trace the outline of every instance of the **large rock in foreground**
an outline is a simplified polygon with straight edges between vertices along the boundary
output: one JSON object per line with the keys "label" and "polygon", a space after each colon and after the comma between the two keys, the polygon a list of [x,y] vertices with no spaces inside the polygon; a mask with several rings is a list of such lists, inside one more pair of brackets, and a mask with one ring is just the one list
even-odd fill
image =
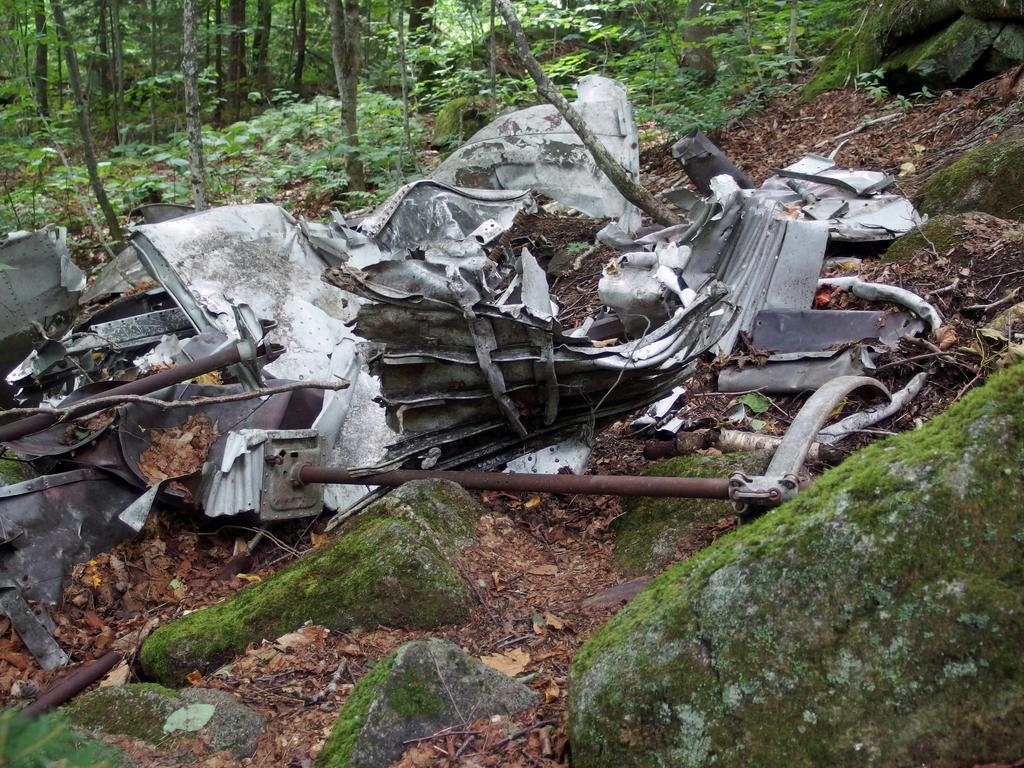
{"label": "large rock in foreground", "polygon": [[570,736],[576,768],[737,765],[795,768],[817,766],[959,766],[1012,761],[1024,754],[1024,480],[1024,365],[1002,373],[925,427],[869,447],[820,478],[811,490],[662,574],[582,647],[572,662],[570,680]]}
{"label": "large rock in foreground", "polygon": [[247,588],[225,602],[191,613],[157,629],[145,642],[139,658],[147,675],[169,685],[179,685],[194,668],[206,674],[243,652],[249,643],[278,637],[310,621],[336,631],[387,626],[424,630],[466,619],[472,607],[471,594],[456,570],[461,551],[473,541],[473,523],[480,507],[464,489],[448,481],[415,481],[399,488],[372,505],[337,539],[307,554],[270,579]]}
{"label": "large rock in foreground", "polygon": [[385,768],[400,758],[409,740],[426,737],[448,727],[480,717],[513,713],[537,704],[537,696],[526,686],[483,664],[447,641],[430,638],[407,643],[360,680],[349,696],[316,763],[320,768]]}
{"label": "large rock in foreground", "polygon": [[918,191],[917,200],[920,209],[929,215],[981,211],[1003,218],[1024,219],[1024,128],[1011,128],[991,141],[975,147],[929,176]]}

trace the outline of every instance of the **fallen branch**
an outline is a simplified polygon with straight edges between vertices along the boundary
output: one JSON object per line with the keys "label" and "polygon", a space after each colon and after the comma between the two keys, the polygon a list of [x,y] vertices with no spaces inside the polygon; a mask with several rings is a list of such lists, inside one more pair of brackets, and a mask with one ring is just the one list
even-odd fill
{"label": "fallen branch", "polygon": [[[495,750],[502,746],[523,736],[533,730],[556,724],[554,720],[545,720],[530,725],[519,730],[505,737],[497,742],[491,747],[491,751]],[[499,3],[505,0],[498,0]]]}
{"label": "fallen branch", "polygon": [[681,223],[682,219],[661,202],[650,192],[635,181],[613,156],[548,77],[531,51],[524,31],[510,0],[496,0],[496,5],[507,25],[521,62],[537,85],[538,92],[552,104],[576,133],[594,159],[596,164],[625,198],[663,225],[670,226]]}
{"label": "fallen branch", "polygon": [[853,136],[863,131],[872,126],[897,120],[903,118],[903,113],[898,112],[876,118],[865,120],[855,128],[851,130],[820,142],[813,147],[817,149],[830,144]]}
{"label": "fallen branch", "polygon": [[997,309],[1009,304],[1013,303],[1016,299],[1019,292],[1019,288],[1014,288],[997,301],[986,304],[981,304],[971,305],[963,308],[962,312],[977,312],[981,313]]}
{"label": "fallen branch", "polygon": [[57,423],[63,422],[82,412],[97,412],[106,408],[127,403],[150,405],[165,410],[188,407],[194,407],[242,401],[259,397],[266,397],[302,389],[318,389],[335,391],[347,388],[350,384],[347,380],[340,379],[333,381],[307,381],[293,382],[273,387],[221,396],[199,397],[186,400],[166,401],[143,395],[122,395],[92,398],[60,407],[34,407],[16,408],[0,411],[0,418],[12,417],[17,418],[36,415],[51,415],[57,417]]}

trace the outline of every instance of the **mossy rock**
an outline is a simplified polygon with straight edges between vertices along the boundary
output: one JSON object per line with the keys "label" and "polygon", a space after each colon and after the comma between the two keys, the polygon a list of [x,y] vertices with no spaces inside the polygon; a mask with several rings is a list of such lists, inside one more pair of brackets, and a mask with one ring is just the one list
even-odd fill
{"label": "mossy rock", "polygon": [[1002,22],[982,20],[967,16],[962,16],[940,32],[919,43],[908,46],[885,60],[883,67],[890,82],[909,85],[926,84],[931,87],[944,88],[951,87],[972,73],[990,50],[1005,26]]}
{"label": "mossy rock", "polygon": [[1019,0],[958,0],[958,5],[964,13],[978,18],[989,19],[1024,20],[1024,4]]}
{"label": "mossy rock", "polygon": [[[853,85],[862,73],[881,71],[888,86],[908,90],[921,87],[944,88],[959,84],[972,84],[988,73],[997,72],[1024,59],[1024,37],[1009,20],[1020,17],[1005,9],[1002,0],[988,0],[974,4],[968,0],[881,0],[870,8],[854,27],[840,37],[801,94],[808,99],[824,91]],[[1008,0],[1010,5],[1019,4],[1019,0]]]}
{"label": "mossy rock", "polygon": [[808,99],[822,92],[854,84],[859,75],[878,69],[887,56],[899,50],[902,44],[919,40],[923,30],[927,35],[955,20],[961,13],[956,0],[883,0],[859,19],[857,25],[840,36],[812,79],[807,84],[802,92],[803,97]]}
{"label": "mossy rock", "polygon": [[486,101],[477,96],[461,96],[448,101],[436,114],[432,135],[432,141],[435,146],[457,146],[488,123],[488,105]]}
{"label": "mossy rock", "polygon": [[416,481],[402,486],[374,504],[333,541],[310,552],[274,576],[246,588],[228,600],[177,619],[155,631],[144,643],[139,659],[147,675],[166,684],[180,684],[193,668],[207,674],[243,652],[248,644],[296,630],[309,620],[339,632],[382,625],[414,629],[427,629],[464,620],[471,610],[471,594],[457,572],[457,560],[462,550],[473,540],[473,522],[480,508],[464,489],[448,481]]}
{"label": "mossy rock", "polygon": [[920,251],[926,249],[930,251],[933,245],[939,255],[945,255],[954,247],[964,227],[965,219],[964,214],[942,214],[932,217],[922,226],[900,237],[891,243],[881,258],[883,262],[904,262],[909,260]]}
{"label": "mossy rock", "polygon": [[821,477],[810,490],[660,575],[577,652],[570,669],[569,722],[574,764],[579,767],[754,765],[764,768],[928,765],[932,768],[1010,762],[1024,754],[1024,659],[1019,651],[1024,622],[1024,365],[1002,372],[923,428],[871,445]]}
{"label": "mossy rock", "polygon": [[428,736],[444,728],[480,717],[517,712],[538,703],[536,695],[526,686],[483,664],[447,641],[429,638],[405,644],[361,679],[350,694],[316,762],[317,768],[385,768],[400,758],[409,740]]}
{"label": "mossy rock", "polygon": [[[687,499],[637,497],[623,499],[623,514],[615,522],[614,560],[618,568],[628,576],[657,572],[676,559],[680,545],[695,537],[722,518],[734,515],[735,511],[730,502],[708,499]],[[770,452],[728,454],[719,456],[688,456],[660,462],[649,467],[645,475],[659,477],[688,477],[721,478],[738,471],[756,475],[762,473],[770,460]]]}
{"label": "mossy rock", "polygon": [[129,736],[162,749],[172,748],[179,742],[195,735],[191,730],[165,730],[165,725],[174,713],[195,704],[209,706],[204,723],[199,730],[205,735],[214,750],[227,750],[239,757],[249,757],[255,752],[257,739],[263,728],[263,718],[237,701],[228,692],[201,688],[191,688],[179,693],[159,685],[143,683],[97,688],[75,699],[63,711],[77,726],[109,734]]}
{"label": "mossy rock", "polygon": [[124,752],[115,746],[100,741],[89,735],[70,726],[62,713],[53,712],[31,719],[22,718],[13,708],[0,711],[0,765],[22,768],[125,768],[134,764]]}
{"label": "mossy rock", "polygon": [[983,211],[1002,218],[1021,220],[1024,216],[1024,129],[1013,128],[1004,132],[996,139],[973,148],[929,176],[918,190],[917,203],[919,208],[930,215],[974,211]]}

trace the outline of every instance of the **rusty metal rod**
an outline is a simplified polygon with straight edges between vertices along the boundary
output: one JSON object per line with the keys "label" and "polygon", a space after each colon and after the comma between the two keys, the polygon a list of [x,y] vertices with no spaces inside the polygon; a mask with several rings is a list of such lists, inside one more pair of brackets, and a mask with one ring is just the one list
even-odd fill
{"label": "rusty metal rod", "polygon": [[[133,381],[81,400],[77,404],[99,397],[111,397],[123,395],[144,395],[207,373],[241,362],[243,357],[238,344],[234,344],[216,353]],[[15,440],[51,427],[58,422],[58,417],[51,414],[39,414],[11,422],[0,426],[0,443]],[[76,417],[92,412],[86,409],[79,412]]]}
{"label": "rusty metal rod", "polygon": [[572,494],[695,498],[730,500],[728,479],[598,475],[546,474],[454,471],[398,470],[371,475],[352,475],[346,469],[305,465],[298,470],[294,478],[299,485],[314,484],[352,484],[395,487],[414,480],[434,479],[449,480],[471,490],[483,490]]}
{"label": "rusty metal rod", "polygon": [[50,687],[31,704],[17,712],[24,717],[34,717],[42,714],[66,702],[104,675],[120,662],[122,657],[117,651],[110,651],[97,660],[74,671]]}

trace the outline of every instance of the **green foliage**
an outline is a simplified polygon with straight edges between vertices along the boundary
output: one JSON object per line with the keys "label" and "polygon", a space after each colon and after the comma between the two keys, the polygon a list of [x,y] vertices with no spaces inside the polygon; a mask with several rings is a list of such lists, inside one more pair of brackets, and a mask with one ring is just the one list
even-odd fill
{"label": "green foliage", "polygon": [[14,709],[0,710],[0,765],[16,766],[20,768],[116,768],[124,764],[116,749],[72,729],[67,725],[63,716],[57,712],[30,719],[19,717]]}

